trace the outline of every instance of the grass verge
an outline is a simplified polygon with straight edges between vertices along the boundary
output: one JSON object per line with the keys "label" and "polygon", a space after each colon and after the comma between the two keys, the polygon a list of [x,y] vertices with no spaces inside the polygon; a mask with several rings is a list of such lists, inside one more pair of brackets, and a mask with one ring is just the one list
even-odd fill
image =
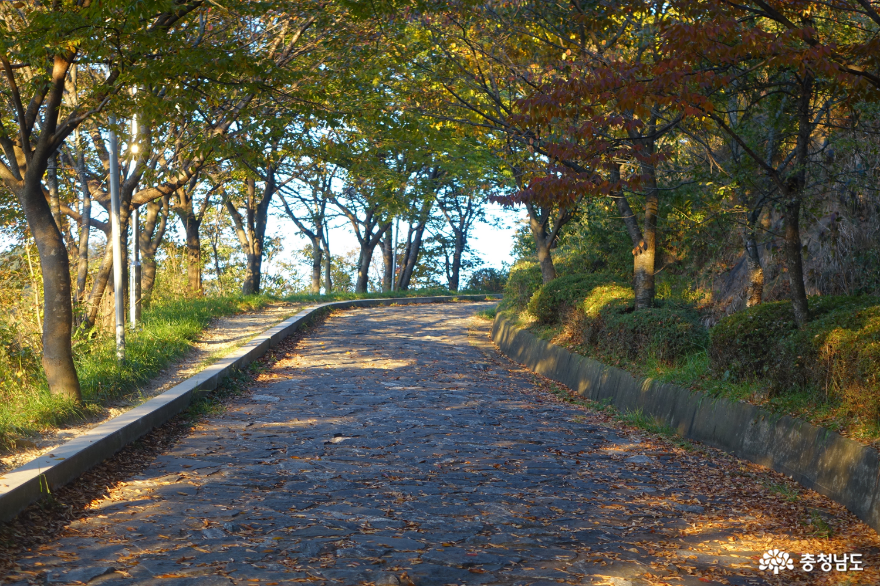
{"label": "grass verge", "polygon": [[35,372],[14,392],[6,391],[0,407],[0,448],[14,448],[17,439],[98,414],[108,402],[132,392],[158,374],[166,366],[184,355],[212,319],[219,317],[260,309],[273,300],[268,296],[227,296],[169,301],[159,304],[144,312],[140,329],[126,332],[126,360],[120,364],[115,358],[115,340],[108,336],[98,336],[94,333],[74,339],[75,361],[83,395],[83,403],[79,404],[50,394],[42,371]]}

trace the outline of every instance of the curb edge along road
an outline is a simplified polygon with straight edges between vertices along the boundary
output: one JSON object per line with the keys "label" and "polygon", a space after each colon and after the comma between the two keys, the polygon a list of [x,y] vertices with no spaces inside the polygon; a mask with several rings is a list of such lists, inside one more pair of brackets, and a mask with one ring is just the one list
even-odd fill
{"label": "curb edge along road", "polygon": [[187,408],[200,392],[215,390],[232,369],[244,367],[264,355],[266,351],[323,313],[336,309],[450,302],[457,300],[478,301],[499,299],[501,295],[461,295],[447,296],[369,299],[350,300],[325,303],[308,308],[260,334],[217,362],[165,392],[61,445],[51,453],[42,456],[0,477],[0,521],[10,520],[49,490],[66,484]]}
{"label": "curb edge along road", "polygon": [[518,328],[499,315],[492,325],[492,339],[508,357],[596,402],[608,401],[621,412],[639,410],[671,426],[681,436],[693,439],[785,474],[804,486],[822,494],[841,504],[876,531],[880,531],[880,455],[876,450],[829,430],[792,417],[775,415],[751,404],[718,398],[671,384],[636,377],[625,371],[577,354],[538,338],[528,331]]}

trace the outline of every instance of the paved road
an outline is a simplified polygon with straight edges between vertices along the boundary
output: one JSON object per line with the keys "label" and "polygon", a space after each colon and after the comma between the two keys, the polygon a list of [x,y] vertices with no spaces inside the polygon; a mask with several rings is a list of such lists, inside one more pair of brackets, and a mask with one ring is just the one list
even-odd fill
{"label": "paved road", "polygon": [[651,445],[602,424],[576,407],[540,398],[530,376],[468,339],[468,324],[477,304],[451,304],[349,311],[334,316],[301,342],[297,353],[277,363],[263,378],[272,379],[205,423],[152,463],[147,472],[72,526],[53,543],[20,562],[24,571],[47,572],[39,581],[120,584],[222,585],[311,583],[396,585],[495,584],[607,584],[623,586],[665,582],[699,586],[716,583],[697,575],[711,566],[741,567],[742,578],[728,577],[729,584],[757,584],[752,560],[734,553],[695,554],[685,566],[671,565],[652,555],[651,543],[675,541],[687,556],[713,539],[726,544],[729,533],[682,537],[693,517],[716,505],[710,495],[691,493],[669,455],[651,450]]}

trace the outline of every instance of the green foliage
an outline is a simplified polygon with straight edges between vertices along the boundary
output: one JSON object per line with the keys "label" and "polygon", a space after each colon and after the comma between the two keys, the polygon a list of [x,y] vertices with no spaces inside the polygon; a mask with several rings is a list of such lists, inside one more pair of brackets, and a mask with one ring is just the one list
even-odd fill
{"label": "green foliage", "polygon": [[[529,313],[535,316],[538,326],[564,322],[568,338],[591,354],[616,361],[643,360],[656,360],[666,363],[674,363],[706,347],[708,335],[693,307],[687,304],[659,299],[655,307],[634,311],[634,294],[632,288],[616,280],[615,275],[605,272],[572,274],[561,276],[541,287],[534,293],[526,307]],[[523,291],[529,280],[518,275],[517,286]],[[511,282],[515,279],[513,271],[508,286],[508,298],[513,306]]]}
{"label": "green foliage", "polygon": [[771,355],[776,342],[796,329],[790,302],[774,302],[761,304],[722,319],[712,330],[709,351],[711,367],[722,377],[737,380],[751,379],[764,376],[771,370],[772,364],[778,357]]}
{"label": "green foliage", "polygon": [[511,269],[504,291],[504,298],[505,306],[513,309],[518,312],[525,309],[534,293],[541,287],[542,279],[540,268],[535,261],[519,260]]}
{"label": "green foliage", "polygon": [[528,311],[535,316],[540,324],[547,324],[561,321],[566,313],[577,306],[596,289],[605,284],[613,281],[613,276],[606,273],[589,273],[585,274],[572,274],[559,277],[539,288],[532,296],[527,306]]}
{"label": "green foliage", "polygon": [[707,331],[699,322],[699,316],[692,307],[658,300],[655,307],[635,311],[633,307],[634,295],[631,288],[614,283],[598,286],[586,297],[567,325],[569,335],[581,345],[588,347],[591,353],[617,361],[622,360],[655,360],[665,363],[676,363],[705,347],[708,341]]}
{"label": "green foliage", "polygon": [[497,314],[497,306],[488,309],[482,310],[476,313],[477,317],[490,321],[494,321]]}
{"label": "green foliage", "polygon": [[880,298],[871,296],[830,296],[810,298],[810,308],[813,319],[801,330],[796,329],[790,304],[786,302],[766,303],[725,318],[713,329],[709,353],[712,369],[719,376],[736,380],[764,380],[774,394],[811,393],[815,400],[839,404],[847,414],[876,422],[880,419]]}
{"label": "green foliage", "polygon": [[634,311],[607,311],[601,314],[599,320],[603,335],[601,345],[606,352],[633,360],[651,357],[662,362],[675,363],[688,355],[705,347],[708,341],[708,332],[699,322],[698,317],[693,310],[671,305],[656,307]]}
{"label": "green foliage", "polygon": [[490,267],[477,270],[472,273],[468,281],[467,288],[471,290],[477,290],[495,293],[499,293],[503,292],[508,276],[508,272]]}
{"label": "green foliage", "polygon": [[83,404],[78,406],[67,400],[50,395],[36,354],[31,359],[30,369],[20,371],[14,386],[4,386],[3,400],[0,404],[0,447],[11,445],[16,437],[26,436],[39,430],[57,426],[86,415],[99,413],[101,405],[124,394],[135,391],[137,387],[156,375],[169,363],[181,357],[190,347],[191,343],[212,318],[262,307],[270,300],[266,297],[247,297],[234,296],[168,301],[162,301],[145,311],[141,329],[126,335],[126,360],[121,366],[115,359],[115,340],[111,337],[90,337],[75,341],[75,360],[83,391]]}
{"label": "green foliage", "polygon": [[103,338],[96,344],[83,348],[76,358],[77,368],[82,384],[84,402],[101,403],[133,390],[160,372],[163,367],[181,356],[190,348],[192,343],[213,318],[260,308],[269,302],[271,298],[264,296],[229,296],[170,300],[156,305],[144,314],[142,328],[126,336],[126,360],[120,366],[115,357],[115,341],[109,337]]}

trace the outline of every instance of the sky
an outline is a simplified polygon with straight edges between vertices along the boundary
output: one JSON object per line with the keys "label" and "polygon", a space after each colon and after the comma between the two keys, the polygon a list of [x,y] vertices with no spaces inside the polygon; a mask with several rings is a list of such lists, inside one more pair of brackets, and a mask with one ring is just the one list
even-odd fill
{"label": "sky", "polygon": [[[473,227],[469,243],[470,250],[482,260],[482,266],[500,269],[506,264],[512,264],[513,260],[512,252],[516,225],[524,215],[523,211],[505,209],[491,202],[487,207],[487,218],[492,224],[480,222]],[[267,226],[267,236],[282,236],[284,243],[284,251],[277,259],[293,263],[296,252],[308,244],[308,240],[302,236],[292,221],[276,214],[271,214]],[[359,250],[359,245],[349,223],[338,219],[330,233],[330,247],[332,255],[340,255],[352,250]],[[406,224],[400,224],[400,240],[406,238]],[[304,279],[307,275],[308,267],[303,265],[301,274]],[[461,283],[466,284],[468,275],[463,273]],[[445,285],[445,277],[441,277],[441,282]],[[377,248],[375,255],[380,254]]]}

